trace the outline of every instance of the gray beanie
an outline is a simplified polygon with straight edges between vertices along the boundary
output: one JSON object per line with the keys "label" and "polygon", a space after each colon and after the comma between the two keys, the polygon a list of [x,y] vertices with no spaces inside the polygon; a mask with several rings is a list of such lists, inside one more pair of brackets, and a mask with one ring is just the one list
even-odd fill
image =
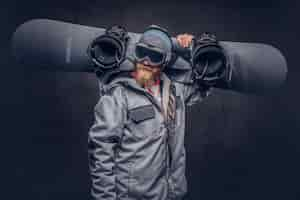
{"label": "gray beanie", "polygon": [[156,47],[166,52],[167,56],[166,60],[169,62],[171,58],[172,48],[172,42],[171,38],[167,32],[167,31],[158,26],[154,25],[150,25],[146,30],[141,36],[138,42],[138,43],[142,43],[153,47]]}

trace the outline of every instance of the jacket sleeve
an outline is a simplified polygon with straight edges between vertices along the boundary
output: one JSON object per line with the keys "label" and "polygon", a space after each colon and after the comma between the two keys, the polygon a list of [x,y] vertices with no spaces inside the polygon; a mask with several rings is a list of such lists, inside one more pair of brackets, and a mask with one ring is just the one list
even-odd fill
{"label": "jacket sleeve", "polygon": [[[186,105],[189,106],[193,105],[202,101],[205,97],[209,96],[211,92],[211,88],[209,87],[201,86],[195,81],[190,82],[193,78],[192,71],[192,67],[189,63],[190,70],[188,70],[185,74],[184,82],[189,82],[185,84],[183,84],[183,97]],[[186,60],[188,63],[189,61],[188,55],[187,53],[185,57],[185,54],[182,53],[178,55],[180,56]]]}
{"label": "jacket sleeve", "polygon": [[[190,84],[183,84],[183,87],[181,87],[183,91],[183,95],[186,106],[190,106],[201,101],[210,94],[211,89],[209,88],[200,87],[196,82],[194,82]],[[173,40],[174,53],[173,51],[172,57],[171,64],[173,64],[177,61],[178,57],[180,57],[184,59],[188,64],[190,68],[190,69],[184,76],[184,80],[188,81],[192,80],[192,68],[190,62],[191,58],[190,57],[190,51],[188,48],[184,48],[179,45],[175,38]]]}
{"label": "jacket sleeve", "polygon": [[185,104],[188,106],[190,106],[200,102],[206,97],[210,95],[211,91],[211,89],[209,88],[204,88],[200,87],[197,83],[195,83],[188,85],[184,85],[183,89],[183,93]]}
{"label": "jacket sleeve", "polygon": [[125,117],[126,115],[125,103],[120,86],[102,94],[98,102],[94,108],[94,122],[89,131],[88,138],[89,169],[90,170],[91,186],[91,196],[93,200],[116,200],[115,179],[115,175],[114,171],[115,163],[115,149],[120,141],[122,136]]}

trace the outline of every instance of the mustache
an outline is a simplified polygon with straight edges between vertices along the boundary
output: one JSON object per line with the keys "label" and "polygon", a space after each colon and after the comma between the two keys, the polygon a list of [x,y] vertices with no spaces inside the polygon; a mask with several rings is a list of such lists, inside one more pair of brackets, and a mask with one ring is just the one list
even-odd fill
{"label": "mustache", "polygon": [[150,67],[138,66],[135,71],[136,75],[135,78],[138,83],[142,86],[148,86],[155,82],[155,80],[159,77],[160,71],[155,71],[148,68]]}

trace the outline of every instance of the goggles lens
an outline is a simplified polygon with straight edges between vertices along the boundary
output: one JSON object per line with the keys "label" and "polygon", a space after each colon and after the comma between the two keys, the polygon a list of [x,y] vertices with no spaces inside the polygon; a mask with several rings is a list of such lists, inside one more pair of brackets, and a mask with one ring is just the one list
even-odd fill
{"label": "goggles lens", "polygon": [[165,58],[165,56],[164,52],[163,52],[158,49],[148,47],[140,44],[141,45],[136,45],[135,52],[136,57],[138,61],[142,60],[146,58],[154,65],[158,65],[163,63]]}

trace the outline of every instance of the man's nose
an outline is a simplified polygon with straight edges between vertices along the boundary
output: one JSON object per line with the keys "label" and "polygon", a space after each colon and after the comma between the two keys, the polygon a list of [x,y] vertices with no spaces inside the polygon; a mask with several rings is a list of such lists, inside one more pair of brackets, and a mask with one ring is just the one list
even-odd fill
{"label": "man's nose", "polygon": [[150,63],[146,60],[145,61],[144,59],[143,64],[149,66]]}

